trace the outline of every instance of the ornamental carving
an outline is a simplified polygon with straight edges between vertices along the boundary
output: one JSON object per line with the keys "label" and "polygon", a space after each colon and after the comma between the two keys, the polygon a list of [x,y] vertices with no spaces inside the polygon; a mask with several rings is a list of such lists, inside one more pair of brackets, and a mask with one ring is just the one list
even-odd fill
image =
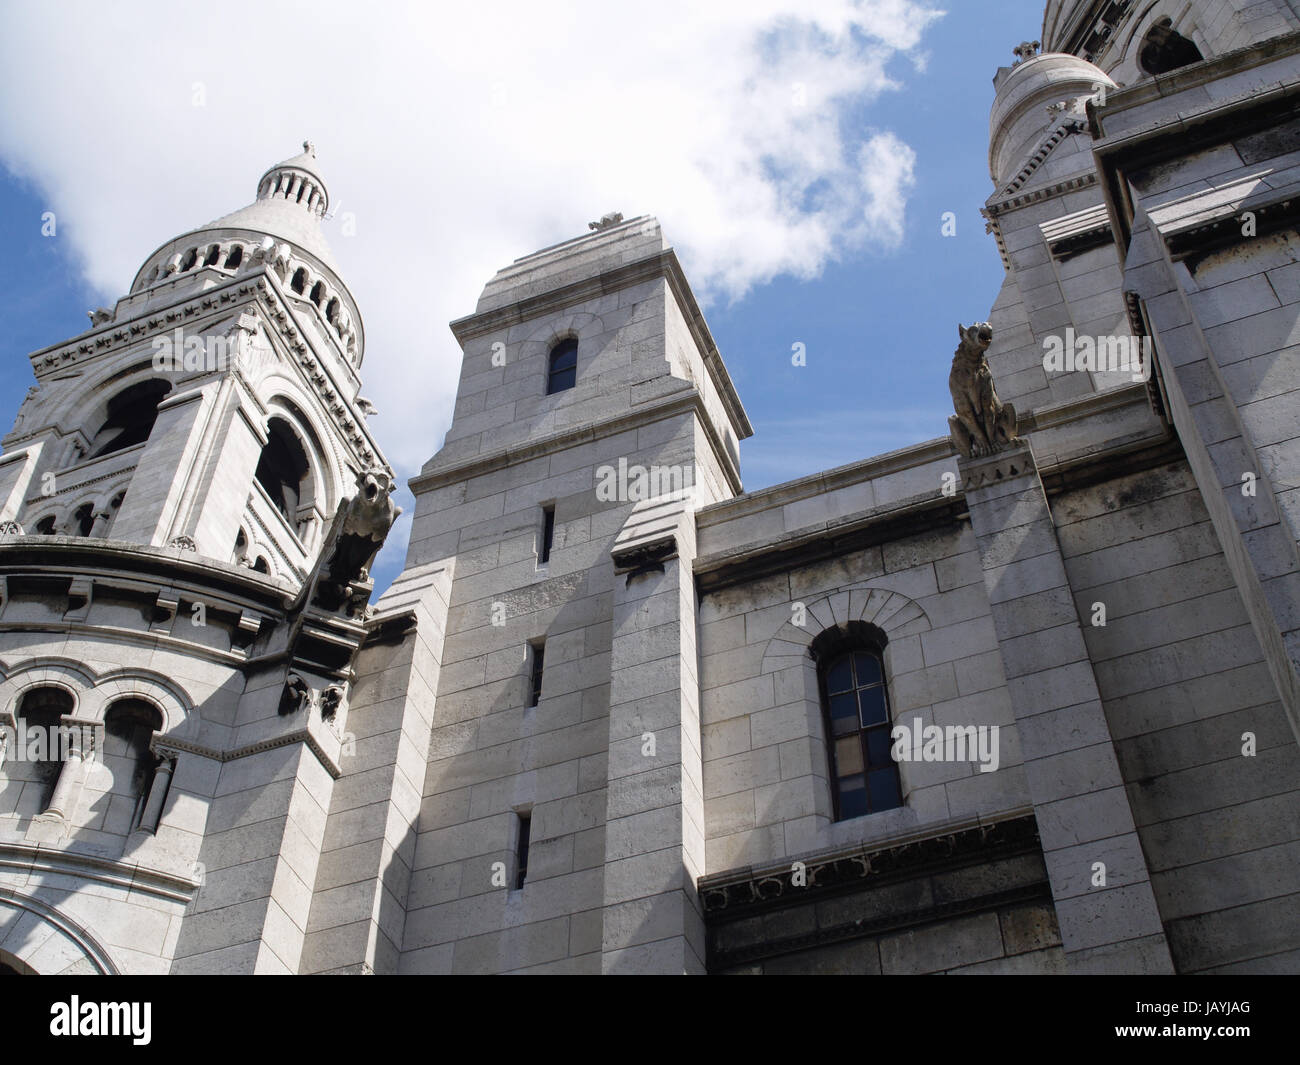
{"label": "ornamental carving", "polygon": [[959,324],[959,345],[954,355],[949,380],[950,391],[956,413],[948,419],[952,441],[959,454],[968,459],[982,457],[1018,444],[1016,411],[1012,404],[1003,404],[998,400],[985,353],[991,342],[993,334],[989,323],[983,322],[966,327]]}

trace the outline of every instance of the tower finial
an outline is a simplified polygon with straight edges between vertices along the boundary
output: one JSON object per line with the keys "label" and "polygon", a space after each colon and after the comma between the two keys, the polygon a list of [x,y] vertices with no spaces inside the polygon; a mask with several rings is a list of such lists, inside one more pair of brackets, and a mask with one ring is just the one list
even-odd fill
{"label": "tower finial", "polygon": [[309,140],[305,140],[303,143],[304,152],[314,158],[316,156],[314,143]]}

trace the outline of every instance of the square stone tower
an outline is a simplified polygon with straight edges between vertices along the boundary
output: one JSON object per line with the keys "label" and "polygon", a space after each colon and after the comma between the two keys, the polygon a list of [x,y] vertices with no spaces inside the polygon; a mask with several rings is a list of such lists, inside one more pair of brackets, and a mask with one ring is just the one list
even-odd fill
{"label": "square stone tower", "polygon": [[[393,847],[410,865],[401,968],[408,971],[703,972],[703,926],[693,883],[703,872],[703,825],[696,673],[693,508],[739,493],[738,442],[752,430],[675,255],[653,218],[599,222],[594,232],[518,260],[488,282],[475,313],[452,324],[465,353],[454,419],[442,448],[412,482],[417,505],[405,572],[379,603],[379,623],[405,614],[424,635],[403,637],[425,659],[409,664],[389,646],[363,652],[354,707],[371,691],[381,713],[390,681],[405,695],[390,724],[420,719],[401,739],[413,748],[409,784],[419,789],[418,820]],[[420,701],[436,696],[436,718]]]}

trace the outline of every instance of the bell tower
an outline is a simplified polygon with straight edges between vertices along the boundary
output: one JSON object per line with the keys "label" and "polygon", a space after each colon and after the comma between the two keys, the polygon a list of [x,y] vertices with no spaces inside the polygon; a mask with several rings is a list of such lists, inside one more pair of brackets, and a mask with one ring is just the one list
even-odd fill
{"label": "bell tower", "polygon": [[331,201],[311,144],[265,171],[250,205],[164,243],[146,259],[123,298],[91,312],[88,332],[30,355],[35,380],[0,453],[0,922],[25,921],[4,949],[35,972],[296,972],[300,966],[329,808],[346,751],[354,659],[368,635],[369,568],[398,512],[390,499],[393,477],[366,424],[373,407],[359,395],[364,339],[361,317],[320,229]]}
{"label": "bell tower", "polygon": [[330,200],[309,142],[302,153],[265,171],[251,205],[163,244],[145,261],[124,298],[92,313],[88,333],[30,356],[37,381],[23,404],[0,461],[0,521],[16,522],[26,534],[105,538],[146,546],[191,548],[204,557],[243,564],[293,584],[303,581],[337,503],[352,491],[356,473],[380,461],[364,419],[367,402],[358,398],[364,343],[360,315],[319,229]]}

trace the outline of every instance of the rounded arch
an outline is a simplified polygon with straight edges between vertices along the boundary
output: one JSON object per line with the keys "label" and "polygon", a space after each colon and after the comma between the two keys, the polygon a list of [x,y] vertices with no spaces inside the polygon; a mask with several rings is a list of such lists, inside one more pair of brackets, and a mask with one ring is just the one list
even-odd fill
{"label": "rounded arch", "polygon": [[0,886],[0,910],[18,911],[35,919],[25,923],[21,936],[9,935],[5,940],[5,956],[20,962],[24,970],[39,974],[89,973],[104,975],[118,975],[120,971],[106,947],[84,926],[54,906],[31,894]]}
{"label": "rounded arch", "polygon": [[148,357],[126,367],[110,365],[99,369],[92,376],[88,375],[78,388],[61,390],[51,401],[56,404],[49,410],[49,421],[64,427],[66,433],[84,427],[86,434],[98,427],[107,416],[109,403],[113,397],[134,386],[154,379],[168,384],[153,366],[152,358]]}
{"label": "rounded arch", "polygon": [[815,663],[814,640],[823,639],[823,646],[833,646],[836,637],[821,635],[832,630],[869,632],[874,634],[889,666],[890,642],[896,638],[930,630],[931,622],[924,610],[913,600],[902,593],[883,587],[876,586],[843,590],[807,603],[791,604],[791,619],[783,623],[767,644],[762,658],[762,673],[769,673],[801,663]]}
{"label": "rounded arch", "polygon": [[88,669],[70,660],[48,657],[42,657],[22,662],[12,667],[0,667],[0,711],[12,714],[16,711],[26,693],[37,688],[52,687],[62,690],[74,699],[72,713],[77,713],[86,695],[94,686],[96,678]]}
{"label": "rounded arch", "polygon": [[102,420],[90,423],[97,426],[89,441],[87,458],[96,458],[132,447],[147,440],[157,419],[159,405],[172,388],[171,383],[157,376],[149,376],[117,391],[107,399]]}
{"label": "rounded arch", "polygon": [[1141,38],[1136,56],[1139,69],[1144,73],[1154,76],[1158,76],[1200,61],[1204,58],[1194,41],[1176,31],[1173,27],[1173,20],[1166,16],[1155,21]]}
{"label": "rounded arch", "polygon": [[39,975],[35,969],[28,965],[15,955],[0,949],[0,973],[7,975]]}
{"label": "rounded arch", "polygon": [[187,692],[169,678],[150,670],[127,667],[101,675],[87,696],[84,716],[103,721],[112,705],[122,700],[135,699],[148,704],[158,711],[162,724],[159,733],[172,733],[194,719],[196,713],[194,705]]}
{"label": "rounded arch", "polygon": [[271,374],[259,384],[259,395],[267,412],[264,425],[269,430],[271,420],[278,417],[289,423],[305,450],[312,478],[310,499],[324,515],[331,515],[344,491],[353,485],[354,477],[346,467],[338,451],[333,432],[316,414],[311,400],[296,383],[278,374]]}

